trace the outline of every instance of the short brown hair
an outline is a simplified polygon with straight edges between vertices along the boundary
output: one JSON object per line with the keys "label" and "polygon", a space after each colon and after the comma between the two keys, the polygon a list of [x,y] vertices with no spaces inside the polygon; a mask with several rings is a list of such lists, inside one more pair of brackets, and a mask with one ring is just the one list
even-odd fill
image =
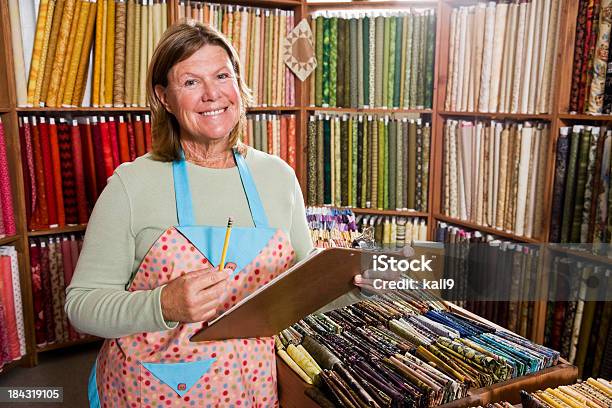
{"label": "short brown hair", "polygon": [[239,121],[230,134],[229,145],[240,149],[245,150],[239,139],[246,127],[246,108],[250,105],[252,98],[251,93],[242,76],[242,67],[237,52],[223,34],[211,27],[187,18],[182,22],[169,27],[165,32],[156,48],[149,65],[146,90],[148,102],[152,112],[152,154],[154,159],[162,161],[172,161],[180,158],[180,126],[174,115],[167,111],[155,92],[156,85],[168,87],[168,73],[174,65],[190,57],[205,45],[213,45],[222,47],[227,53],[234,69],[240,93],[241,104]]}

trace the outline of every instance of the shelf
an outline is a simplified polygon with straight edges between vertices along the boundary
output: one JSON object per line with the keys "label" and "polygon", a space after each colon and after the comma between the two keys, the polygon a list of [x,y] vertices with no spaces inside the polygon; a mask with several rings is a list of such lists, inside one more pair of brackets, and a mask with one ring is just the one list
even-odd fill
{"label": "shelf", "polygon": [[14,236],[9,236],[1,238],[0,239],[0,246],[10,244],[14,242],[19,240],[20,237],[17,235],[12,235]]}
{"label": "shelf", "polygon": [[77,232],[85,231],[87,227],[87,224],[81,224],[77,225],[63,227],[59,227],[43,230],[30,231],[28,234],[29,237],[41,236],[66,233]]}
{"label": "shelf", "polygon": [[256,112],[266,112],[270,111],[274,112],[281,111],[299,111],[300,109],[299,107],[291,106],[281,106],[273,107],[275,106],[265,107],[260,107],[254,106],[256,107],[248,107],[247,109],[247,113]]}
{"label": "shelf", "polygon": [[78,112],[82,112],[86,113],[91,112],[127,112],[125,113],[134,112],[150,112],[150,108],[146,107],[78,107],[56,108],[48,107],[20,107],[15,109],[19,112]]}
{"label": "shelf", "polygon": [[469,112],[460,112],[446,111],[442,111],[438,113],[442,116],[461,116],[473,118],[505,119],[528,120],[533,119],[548,120],[552,120],[553,115],[549,114],[524,114],[502,113],[497,112],[495,113]]}
{"label": "shelf", "polygon": [[357,214],[364,214],[387,215],[396,216],[417,217],[421,217],[426,218],[429,214],[425,212],[420,212],[408,210],[385,210],[362,208],[350,208],[346,207],[352,211]]}
{"label": "shelf", "polygon": [[0,114],[7,113],[11,112],[11,108],[4,108],[0,107]]}
{"label": "shelf", "polygon": [[582,114],[560,113],[559,116],[560,119],[569,120],[581,120],[602,121],[612,121],[612,115],[596,115]]}
{"label": "shelf", "polygon": [[[562,247],[563,244],[551,244],[546,246],[546,248],[553,252],[579,258],[593,262],[608,264],[612,264],[612,258],[604,255],[599,255],[586,251],[582,251],[574,249],[566,248]],[[605,246],[610,245],[608,244],[604,244]]]}
{"label": "shelf", "polygon": [[411,7],[436,7],[439,2],[434,0],[427,1],[423,0],[390,1],[352,1],[314,1],[305,3],[309,9],[341,9],[352,8],[371,9]]}
{"label": "shelf", "polygon": [[411,109],[389,108],[349,108],[327,107],[320,107],[310,106],[306,108],[309,111],[336,112],[353,113],[361,113],[384,114],[397,114],[395,113],[404,114],[410,113],[423,114],[432,114],[434,110],[428,109]]}
{"label": "shelf", "polygon": [[43,346],[37,345],[37,352],[43,352],[60,349],[77,345],[87,344],[103,340],[101,338],[93,336],[86,336],[86,337],[76,340],[69,341],[65,342],[59,342],[49,343]]}
{"label": "shelf", "polygon": [[220,0],[215,3],[238,5],[241,5],[253,7],[281,7],[285,6],[287,8],[292,7],[299,6],[303,3],[299,0],[252,0],[248,1],[234,0]]}
{"label": "shelf", "polygon": [[453,218],[445,215],[438,214],[433,216],[436,220],[450,223],[458,226],[462,226],[468,228],[483,232],[501,237],[510,239],[521,242],[528,243],[541,243],[541,241],[537,239],[523,236],[516,235],[510,232],[499,230],[495,228],[488,227],[471,222]]}

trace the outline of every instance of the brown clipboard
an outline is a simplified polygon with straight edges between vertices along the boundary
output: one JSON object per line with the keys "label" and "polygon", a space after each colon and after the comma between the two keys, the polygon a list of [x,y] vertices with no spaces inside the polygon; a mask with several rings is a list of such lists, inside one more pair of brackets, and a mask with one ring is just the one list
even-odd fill
{"label": "brown clipboard", "polygon": [[357,249],[331,248],[317,253],[284,273],[280,277],[261,288],[253,295],[237,304],[192,337],[190,341],[195,342],[243,338],[269,337],[278,333],[354,288],[353,277],[362,272],[362,256],[365,252]]}

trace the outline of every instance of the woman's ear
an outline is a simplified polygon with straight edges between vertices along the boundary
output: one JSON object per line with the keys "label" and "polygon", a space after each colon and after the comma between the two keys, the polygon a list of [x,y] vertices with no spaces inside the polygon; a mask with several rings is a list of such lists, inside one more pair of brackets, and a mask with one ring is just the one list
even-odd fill
{"label": "woman's ear", "polygon": [[169,113],[173,113],[168,103],[167,99],[166,88],[161,85],[157,85],[156,84],[154,90],[157,97],[164,107]]}

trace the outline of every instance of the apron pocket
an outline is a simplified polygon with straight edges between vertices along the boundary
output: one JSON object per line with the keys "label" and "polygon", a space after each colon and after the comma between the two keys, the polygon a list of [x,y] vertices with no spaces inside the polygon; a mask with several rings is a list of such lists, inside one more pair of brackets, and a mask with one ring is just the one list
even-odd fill
{"label": "apron pocket", "polygon": [[140,362],[140,364],[162,383],[168,386],[173,390],[181,397],[182,397],[194,386],[203,375],[207,373],[211,366],[216,361],[216,357],[199,361],[184,363],[162,363]]}

